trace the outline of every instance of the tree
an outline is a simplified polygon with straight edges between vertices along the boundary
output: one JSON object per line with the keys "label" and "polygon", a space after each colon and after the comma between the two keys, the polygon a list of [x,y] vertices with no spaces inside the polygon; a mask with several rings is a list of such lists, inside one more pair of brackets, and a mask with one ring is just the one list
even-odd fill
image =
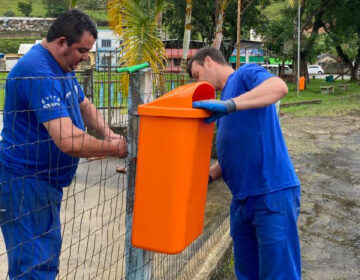
{"label": "tree", "polygon": [[[214,30],[215,15],[214,11],[215,7],[214,1],[202,0],[192,1],[191,27],[191,40],[199,39],[205,42],[212,42],[214,37]],[[163,17],[167,27],[170,37],[175,38],[183,38],[184,34],[185,19],[186,7],[186,1],[182,0],[168,0],[171,4],[172,8],[165,11]]]}
{"label": "tree", "polygon": [[77,2],[79,1],[76,0],[69,0],[69,4],[68,8],[71,9],[75,8],[77,6]]}
{"label": "tree", "polygon": [[[300,61],[300,75],[308,77],[307,68],[307,63],[313,60],[315,54],[314,49],[319,32],[319,29],[324,26],[322,19],[326,11],[333,9],[336,0],[301,0],[301,26],[300,30],[301,38]],[[267,23],[263,24],[262,27],[257,29],[257,33],[261,34],[265,39],[265,44],[271,45],[270,49],[275,54],[284,53],[280,55],[281,59],[285,55],[283,46],[291,41],[291,33],[293,33],[293,42],[298,42],[295,38],[297,37],[296,32],[297,31],[295,22],[297,17],[297,5],[293,6],[284,6],[284,8],[279,11],[282,16],[278,19],[266,19]],[[292,46],[292,57],[295,59],[297,50],[297,43],[293,43]],[[284,4],[293,1],[293,5],[299,3],[298,0],[283,0]]]}
{"label": "tree", "polygon": [[[192,8],[192,4],[193,6],[192,0],[186,0],[186,4],[185,21],[184,29],[183,42],[183,52],[181,64],[181,67],[183,74],[186,72],[187,58],[187,56],[190,44],[191,30],[191,24]],[[184,79],[182,79],[181,84],[184,84]]]}
{"label": "tree", "polygon": [[108,14],[110,26],[120,37],[122,42],[121,45],[123,48],[123,54],[120,59],[120,63],[127,67],[145,62],[148,62],[155,73],[160,73],[160,69],[164,67],[164,61],[166,61],[165,47],[158,35],[158,18],[166,5],[164,0],[147,1],[135,0],[108,0]]}
{"label": "tree", "polygon": [[225,11],[229,5],[233,0],[217,0],[216,3],[216,12],[215,10],[216,19],[215,38],[213,42],[212,46],[218,49],[220,49],[221,44],[223,35],[223,24]]}
{"label": "tree", "polygon": [[19,2],[17,3],[18,9],[19,11],[27,17],[31,14],[32,10],[32,2],[28,3],[23,2]]}
{"label": "tree", "polygon": [[343,1],[337,1],[332,9],[325,11],[322,19],[322,23],[334,46],[338,56],[342,58],[343,62],[350,70],[351,80],[357,80],[356,72],[360,65],[360,21],[357,19],[360,12],[360,0],[345,0]]}
{"label": "tree", "polygon": [[68,0],[43,0],[46,5],[47,9],[47,16],[50,17],[56,17],[64,12],[68,9]]}
{"label": "tree", "polygon": [[[215,24],[219,15],[216,11],[216,0],[197,0],[193,2],[191,24],[191,39],[201,40],[210,44],[214,41],[216,30],[216,26]],[[182,38],[184,31],[185,7],[186,1],[168,0],[172,4],[172,9],[167,9],[163,16],[170,37],[175,38]],[[261,11],[266,5],[270,4],[270,0],[244,0],[244,5],[242,19],[242,34],[244,38],[248,38],[250,29],[258,26],[258,22],[262,21],[261,16]],[[237,10],[237,1],[229,1],[226,11],[232,11],[224,13],[223,27],[222,30],[224,38],[230,38],[232,44],[235,44],[236,40],[236,24],[237,16],[235,11]],[[225,0],[218,0],[219,3]]]}

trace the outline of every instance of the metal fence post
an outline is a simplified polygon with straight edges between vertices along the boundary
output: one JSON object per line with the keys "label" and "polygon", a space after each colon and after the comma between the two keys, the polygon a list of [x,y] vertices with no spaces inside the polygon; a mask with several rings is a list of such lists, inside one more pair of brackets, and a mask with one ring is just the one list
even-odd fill
{"label": "metal fence post", "polygon": [[94,102],[93,99],[93,91],[94,93],[93,87],[94,81],[93,76],[94,78],[94,73],[93,68],[85,68],[83,74],[83,87],[85,96],[92,102]]}
{"label": "metal fence post", "polygon": [[152,98],[152,90],[151,73],[150,68],[147,68],[130,74],[129,89],[129,115],[127,137],[127,146],[128,150],[127,163],[127,185],[128,183],[126,199],[126,236],[125,240],[126,252],[126,280],[148,280],[151,276],[151,264],[152,254],[151,252],[135,248],[132,246],[131,241],[133,214],[136,167],[137,147],[137,141],[139,120],[137,112],[137,105],[149,102]]}
{"label": "metal fence post", "polygon": [[111,101],[112,103],[111,96],[111,77],[112,79],[111,70],[111,52],[108,58],[108,85],[107,83],[108,89],[108,102],[107,106],[108,112],[107,111],[108,117],[107,121],[109,125],[110,127],[111,125],[112,118],[111,113]]}

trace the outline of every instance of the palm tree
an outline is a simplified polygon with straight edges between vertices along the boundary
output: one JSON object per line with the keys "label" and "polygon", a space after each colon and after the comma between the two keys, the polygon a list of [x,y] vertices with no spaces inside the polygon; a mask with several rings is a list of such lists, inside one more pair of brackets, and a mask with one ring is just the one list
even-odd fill
{"label": "palm tree", "polygon": [[166,5],[164,0],[144,1],[146,0],[108,0],[108,15],[110,26],[120,37],[122,41],[121,47],[123,47],[123,54],[120,59],[120,63],[125,66],[131,66],[145,62],[148,62],[155,73],[160,73],[160,69],[164,67],[164,61],[166,61],[165,48],[161,39],[159,36],[158,24],[158,20],[161,16],[162,12]]}

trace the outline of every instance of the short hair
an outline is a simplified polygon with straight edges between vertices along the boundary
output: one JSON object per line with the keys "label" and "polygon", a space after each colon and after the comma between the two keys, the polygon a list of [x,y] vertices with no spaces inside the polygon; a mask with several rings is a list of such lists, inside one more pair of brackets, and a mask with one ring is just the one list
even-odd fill
{"label": "short hair", "polygon": [[56,39],[61,37],[65,37],[67,41],[68,46],[70,46],[74,43],[79,43],[84,32],[84,31],[88,31],[97,40],[97,29],[95,23],[90,19],[88,15],[77,9],[72,9],[68,10],[57,17],[49,29],[46,38],[47,42],[51,42]]}
{"label": "short hair", "polygon": [[228,65],[225,58],[221,52],[217,49],[213,47],[202,47],[189,61],[187,67],[187,71],[190,77],[193,78],[191,73],[192,63],[195,61],[199,64],[203,66],[206,57],[210,55],[211,59],[220,64],[224,65]]}

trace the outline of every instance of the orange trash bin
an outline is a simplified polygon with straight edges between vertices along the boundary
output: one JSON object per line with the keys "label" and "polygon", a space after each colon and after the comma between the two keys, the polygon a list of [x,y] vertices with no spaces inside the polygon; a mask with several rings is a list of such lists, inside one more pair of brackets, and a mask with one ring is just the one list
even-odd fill
{"label": "orange trash bin", "polygon": [[303,76],[302,75],[299,79],[299,90],[305,90],[305,77]]}
{"label": "orange trash bin", "polygon": [[209,111],[191,108],[193,101],[215,98],[215,90],[209,83],[201,82],[179,87],[150,103],[138,106],[138,113],[140,117],[134,206],[132,236],[132,244],[136,247],[158,252],[172,254],[178,253],[183,250],[202,233],[210,162],[214,124],[204,124],[204,118],[210,116]]}

